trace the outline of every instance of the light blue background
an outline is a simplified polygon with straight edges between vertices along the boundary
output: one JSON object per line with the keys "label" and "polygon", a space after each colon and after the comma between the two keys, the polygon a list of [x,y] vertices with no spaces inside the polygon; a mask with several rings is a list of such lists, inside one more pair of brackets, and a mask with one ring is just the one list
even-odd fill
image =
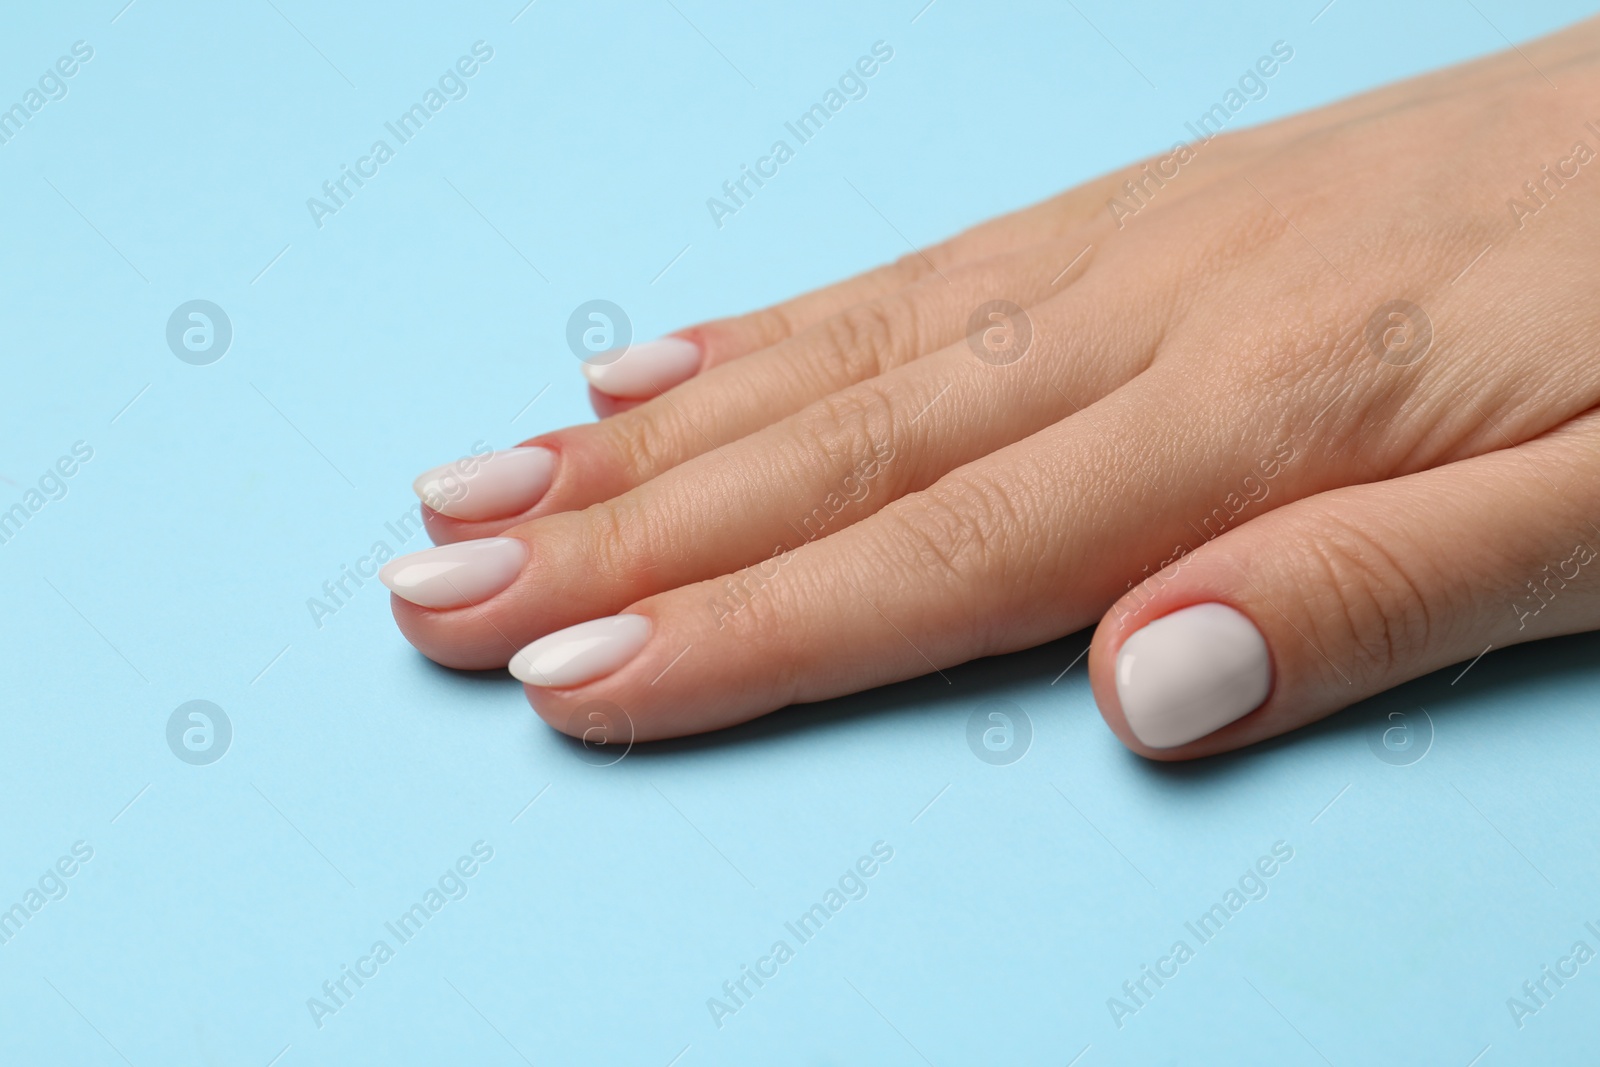
{"label": "light blue background", "polygon": [[[377,5],[96,0],[0,15],[0,106],[17,99],[79,39],[95,56],[0,153],[4,272],[0,282],[0,509],[81,439],[95,456],[0,552],[4,810],[0,908],[14,902],[79,839],[95,856],[0,952],[0,1059],[9,1064],[681,1063],[1050,1063],[1571,1063],[1596,1049],[1600,962],[1590,964],[1519,1032],[1504,1002],[1600,921],[1595,636],[1491,653],[1456,683],[1457,666],[1281,742],[1197,766],[1155,767],[1127,754],[1100,722],[1077,657],[1089,636],[847,699],[595,767],[532,716],[513,680],[438,670],[401,640],[375,581],[318,630],[305,605],[409,506],[412,475],[484,441],[498,447],[590,416],[563,328],[577,303],[602,296],[628,309],[640,337],[775,301],[925,244],[1171,143],[1278,39],[1295,47],[1252,123],[1531,37],[1583,15],[1579,2],[1343,0],[1215,5],[1109,3],[815,2],[774,8],[685,0]],[[704,203],[880,38],[896,51],[871,86],[719,231]],[[480,38],[495,57],[343,210],[316,229],[304,203]],[[721,1030],[705,1004],[880,839],[895,858]],[[1120,1031],[1105,1004],[1279,840],[1295,858]],[[479,839],[495,858],[320,1030],[305,1005]],[[991,698],[1012,699],[1032,717],[1032,750],[1011,767],[980,763],[964,742],[968,713]],[[236,335],[220,363],[190,367],[165,347],[167,315],[195,297],[224,306]],[[236,734],[220,763],[190,767],[166,747],[167,716],[197,697],[224,707]],[[1373,755],[1392,710],[1437,731],[1420,763],[1393,767]]]}

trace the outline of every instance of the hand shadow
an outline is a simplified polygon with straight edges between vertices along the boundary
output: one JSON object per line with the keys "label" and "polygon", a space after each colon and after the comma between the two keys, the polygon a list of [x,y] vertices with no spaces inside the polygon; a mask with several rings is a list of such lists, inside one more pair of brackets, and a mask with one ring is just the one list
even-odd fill
{"label": "hand shadow", "polygon": [[1399,766],[1420,761],[1428,750],[1410,747],[1420,743],[1408,733],[1425,722],[1430,746],[1436,729],[1448,719],[1454,730],[1477,729],[1489,732],[1506,722],[1506,707],[1535,687],[1553,684],[1584,688],[1596,697],[1595,706],[1600,708],[1600,632],[1590,632],[1491,650],[1476,662],[1463,660],[1357,703],[1318,722],[1249,747],[1205,759],[1181,762],[1146,761],[1127,751],[1126,756],[1148,773],[1172,782],[1201,781],[1239,767],[1240,761],[1268,759],[1303,746],[1345,746],[1355,734],[1363,736],[1379,758]]}
{"label": "hand shadow", "polygon": [[[1242,761],[1267,761],[1300,746],[1347,745],[1353,733],[1381,737],[1392,713],[1411,715],[1425,708],[1430,726],[1448,718],[1458,727],[1503,714],[1503,706],[1536,682],[1578,684],[1591,678],[1591,691],[1600,691],[1600,632],[1549,639],[1490,652],[1475,664],[1464,660],[1358,703],[1319,722],[1240,750],[1204,759],[1179,762],[1150,761],[1118,747],[1137,773],[1152,774],[1173,783],[1204,780],[1236,770]],[[869,716],[904,720],[906,730],[925,729],[931,713],[1015,690],[1021,699],[1056,681],[1069,668],[1075,672],[1085,669],[1078,655],[1086,649],[1094,630],[1085,629],[1062,639],[1016,653],[982,659],[906,681],[816,703],[791,706],[742,724],[712,733],[633,745],[628,755],[643,760],[717,751],[724,748],[782,743],[795,733],[847,730]],[[566,738],[574,752],[587,754],[582,741]]]}
{"label": "hand shadow", "polygon": [[[795,733],[854,729],[861,720],[873,717],[903,719],[907,731],[927,728],[935,713],[954,705],[966,709],[975,701],[1017,689],[1021,700],[1041,682],[1047,685],[1071,668],[1075,674],[1086,670],[1078,655],[1086,650],[1094,629],[1089,628],[1055,641],[1020,652],[981,659],[908,680],[825,701],[790,706],[742,724],[705,734],[634,744],[629,756],[645,759],[714,751],[727,747],[782,743]],[[574,750],[583,751],[583,743],[569,737]]]}

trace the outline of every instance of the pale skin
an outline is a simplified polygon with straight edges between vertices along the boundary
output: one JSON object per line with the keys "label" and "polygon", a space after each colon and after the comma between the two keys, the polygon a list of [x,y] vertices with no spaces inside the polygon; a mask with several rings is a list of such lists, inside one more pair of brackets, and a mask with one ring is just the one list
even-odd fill
{"label": "pale skin", "polygon": [[[1415,677],[1520,642],[1600,628],[1600,563],[1579,550],[1600,546],[1600,162],[1574,159],[1576,143],[1600,152],[1600,24],[1594,19],[1532,44],[1203,144],[1130,215],[1108,207],[1143,170],[1132,166],[867,273],[764,310],[681,330],[704,353],[696,374],[657,397],[630,404],[595,394],[603,419],[532,439],[559,454],[553,485],[532,509],[511,518],[473,523],[425,512],[436,543],[500,536],[526,541],[528,560],[510,587],[473,605],[440,611],[393,599],[399,628],[424,655],[453,668],[503,668],[522,645],[576,623],[626,612],[650,619],[650,637],[628,662],[581,686],[525,688],[535,711],[558,729],[597,699],[625,709],[637,740],[692,734],[1049,641],[1098,623],[1086,665],[1104,720],[1132,750],[1163,761],[1214,755],[1288,732]],[[1123,717],[1113,673],[1122,642],[1155,619],[1197,603],[1225,603],[1252,621],[1271,652],[1271,690],[1260,707],[1197,741],[1159,750],[1140,743]],[[973,310],[994,299],[1024,307],[1033,341],[1016,361],[979,359],[966,335]],[[1379,316],[1384,348],[1369,343],[1368,323],[1393,300],[1422,310],[1433,337],[1413,362],[1414,319]],[[798,532],[833,493],[817,534]],[[728,578],[747,591],[729,611]]]}

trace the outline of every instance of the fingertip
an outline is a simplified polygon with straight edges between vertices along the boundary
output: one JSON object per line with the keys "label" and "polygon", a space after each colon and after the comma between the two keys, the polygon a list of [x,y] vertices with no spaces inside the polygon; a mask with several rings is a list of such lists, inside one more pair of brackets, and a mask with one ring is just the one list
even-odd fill
{"label": "fingertip", "polygon": [[[547,514],[563,508],[536,506],[525,513],[501,519],[474,521],[461,520],[431,510],[425,505],[421,505],[421,513],[424,532],[435,545],[443,546],[467,541],[500,536],[513,528],[540,514]],[[546,504],[547,500],[541,500],[540,505]]]}
{"label": "fingertip", "polygon": [[575,688],[605,678],[629,664],[639,654],[652,635],[655,626],[647,615],[624,613],[578,623],[540,637],[519,650],[509,663],[511,674],[526,685],[551,689]]}
{"label": "fingertip", "polygon": [[1092,695],[1106,725],[1124,746],[1139,756],[1155,761],[1165,762],[1185,759],[1178,750],[1155,748],[1144,743],[1130,726],[1116,686],[1116,661],[1122,646],[1134,630],[1119,625],[1109,612],[1096,631],[1088,659],[1088,668]]}
{"label": "fingertip", "polygon": [[391,612],[402,635],[421,654],[439,665],[450,669],[479,671],[503,669],[516,649],[514,644],[492,631],[486,634],[466,634],[448,631],[441,625],[442,620],[453,612],[419,606],[392,592],[390,596]]}
{"label": "fingertip", "polygon": [[643,404],[644,400],[618,398],[605,393],[591,385],[588,389],[590,403],[597,416],[602,419],[630,410]]}
{"label": "fingertip", "polygon": [[468,539],[476,535],[471,531],[479,524],[465,522],[438,512],[422,502],[419,506],[425,532],[435,545],[444,545]]}
{"label": "fingertip", "polygon": [[701,368],[704,353],[698,343],[685,337],[669,336],[598,354],[584,361],[580,369],[591,386],[614,398],[640,400],[652,398],[694,376]]}
{"label": "fingertip", "polygon": [[1237,727],[1269,702],[1277,675],[1266,637],[1250,616],[1203,587],[1189,590],[1187,596],[1159,593],[1146,601],[1137,589],[1105,615],[1092,644],[1089,665],[1092,691],[1105,722],[1127,748],[1157,762],[1183,760],[1224,751],[1248,742]]}
{"label": "fingertip", "polygon": [[523,682],[524,697],[540,720],[558,732],[583,742],[585,749],[669,738],[699,731],[699,727],[675,728],[673,718],[648,705],[638,703],[635,685],[613,683],[610,679],[601,679],[593,683],[566,689],[556,689]]}
{"label": "fingertip", "polygon": [[[541,687],[524,681],[521,683],[525,699],[539,719],[557,731],[571,736],[566,724],[571,715],[563,715],[559,713],[563,702],[549,698],[549,691]],[[565,709],[570,712],[571,706]]]}

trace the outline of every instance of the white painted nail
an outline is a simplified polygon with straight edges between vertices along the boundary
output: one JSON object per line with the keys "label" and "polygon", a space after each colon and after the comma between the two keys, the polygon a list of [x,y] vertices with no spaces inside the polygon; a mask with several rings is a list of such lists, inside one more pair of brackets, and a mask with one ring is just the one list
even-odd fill
{"label": "white painted nail", "polygon": [[475,605],[503,591],[511,585],[529,558],[525,541],[514,538],[488,538],[460,542],[424,550],[395,558],[380,568],[379,579],[397,596],[423,607],[445,609]]}
{"label": "white painted nail", "polygon": [[1172,748],[1199,739],[1255,710],[1265,699],[1271,686],[1271,666],[1266,642],[1251,621],[1239,611],[1220,603],[1204,603],[1173,612],[1143,627],[1125,641],[1117,657],[1115,677],[1118,696],[1129,727],[1140,741],[1151,748]]}
{"label": "white painted nail", "polygon": [[623,614],[581,623],[548,635],[529,644],[511,658],[509,672],[525,684],[547,688],[573,687],[598,679],[620,668],[642,648],[651,634],[651,620],[641,615]]}
{"label": "white painted nail", "polygon": [[701,351],[696,343],[677,337],[667,337],[629,346],[613,359],[614,352],[602,353],[583,363],[581,371],[595,389],[612,397],[623,399],[645,399],[654,397],[693,376],[700,367]]}
{"label": "white painted nail", "polygon": [[551,450],[540,447],[520,447],[466,458],[425,471],[413,483],[414,490],[423,503],[436,512],[461,520],[480,521],[516,516],[536,504],[549,488],[554,476],[556,456]]}

